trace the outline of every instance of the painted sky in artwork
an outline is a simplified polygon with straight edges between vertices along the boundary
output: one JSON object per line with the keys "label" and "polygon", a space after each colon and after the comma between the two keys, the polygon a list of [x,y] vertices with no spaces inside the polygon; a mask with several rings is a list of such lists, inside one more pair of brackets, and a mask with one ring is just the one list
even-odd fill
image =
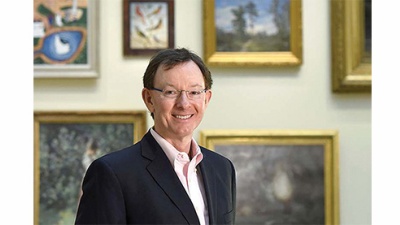
{"label": "painted sky in artwork", "polygon": [[[231,10],[241,5],[244,6],[250,2],[252,2],[255,4],[258,11],[258,16],[255,21],[254,28],[253,32],[257,33],[258,32],[264,32],[269,35],[277,34],[278,30],[273,21],[274,15],[269,12],[269,6],[272,0],[215,0],[215,18],[216,24],[219,29],[223,29],[225,32],[229,32],[233,30],[231,22],[234,18]],[[280,0],[281,4],[290,0]],[[247,20],[250,19],[246,17]]]}

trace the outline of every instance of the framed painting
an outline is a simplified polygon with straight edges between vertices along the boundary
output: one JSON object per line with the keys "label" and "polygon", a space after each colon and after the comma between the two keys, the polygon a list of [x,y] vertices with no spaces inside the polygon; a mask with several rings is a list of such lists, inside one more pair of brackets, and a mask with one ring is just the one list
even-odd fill
{"label": "framed painting", "polygon": [[142,55],[151,55],[163,49],[172,48],[174,47],[174,0],[124,0],[123,5],[123,51],[125,56]]}
{"label": "framed painting", "polygon": [[98,45],[97,41],[98,31],[98,1],[94,0],[62,0],[56,1],[38,0],[34,0],[33,25],[33,31],[34,55],[33,59],[34,65],[34,78],[93,78],[98,77]]}
{"label": "framed painting", "polygon": [[146,111],[118,111],[96,112],[42,112],[36,111],[34,117],[34,224],[74,224],[77,208],[81,194],[81,183],[86,170],[92,161],[103,155],[129,146],[139,141],[146,131]]}
{"label": "framed painting", "polygon": [[372,27],[372,22],[371,18],[372,14],[371,4],[371,0],[330,0],[331,12],[331,54],[332,66],[331,70],[332,90],[337,93],[364,92],[371,92],[372,86],[372,57],[372,37],[371,33]]}
{"label": "framed painting", "polygon": [[302,4],[301,0],[204,0],[204,57],[207,64],[211,66],[296,66],[302,64]]}
{"label": "framed painting", "polygon": [[236,200],[236,224],[305,224],[323,224],[327,225],[334,224],[340,224],[339,217],[339,168],[338,132],[329,130],[315,131],[302,130],[298,131],[241,130],[205,130],[200,132],[200,145],[201,145],[229,158],[235,166],[237,190]]}

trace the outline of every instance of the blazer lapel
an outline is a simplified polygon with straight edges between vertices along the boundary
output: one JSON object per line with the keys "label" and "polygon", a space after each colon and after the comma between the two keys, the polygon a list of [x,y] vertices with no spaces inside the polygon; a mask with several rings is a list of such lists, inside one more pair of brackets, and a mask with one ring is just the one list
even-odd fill
{"label": "blazer lapel", "polygon": [[216,179],[213,164],[208,161],[207,157],[208,156],[203,153],[207,150],[202,150],[204,157],[200,164],[199,163],[201,174],[202,174],[204,186],[206,194],[208,208],[209,220],[209,224],[216,224],[216,219],[217,211],[218,209],[216,204],[217,194],[216,183],[215,185]]}
{"label": "blazer lapel", "polygon": [[142,155],[147,158],[151,160],[150,164],[147,167],[147,169],[154,179],[169,197],[176,205],[185,217],[189,224],[200,224],[196,212],[192,203],[190,199],[175,172],[163,150],[161,148],[150,133],[149,131],[145,136],[142,141]]}

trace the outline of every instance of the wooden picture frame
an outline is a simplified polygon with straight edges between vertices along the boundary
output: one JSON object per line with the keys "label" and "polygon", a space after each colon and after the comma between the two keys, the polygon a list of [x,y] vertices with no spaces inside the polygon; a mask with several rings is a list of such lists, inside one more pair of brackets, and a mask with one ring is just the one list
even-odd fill
{"label": "wooden picture frame", "polygon": [[339,224],[339,163],[338,132],[331,130],[290,130],[286,131],[274,130],[202,130],[200,134],[199,144],[229,158],[235,166],[237,183],[236,224]]}
{"label": "wooden picture frame", "polygon": [[34,40],[34,78],[96,78],[99,76],[98,59],[98,33],[99,28],[98,24],[99,20],[97,15],[99,10],[98,1],[92,0],[55,1],[52,5],[48,1],[40,0],[34,0],[34,30],[33,34]]}
{"label": "wooden picture frame", "polygon": [[163,49],[174,48],[174,0],[124,0],[123,5],[123,50],[124,56],[147,55],[152,55]]}
{"label": "wooden picture frame", "polygon": [[368,50],[365,46],[371,43],[371,36],[367,37],[365,30],[371,28],[371,17],[365,19],[366,13],[371,13],[371,5],[369,0],[369,8],[365,6],[366,0],[330,0],[331,12],[331,56],[332,64],[331,73],[332,91],[338,93],[363,92],[371,92],[372,86],[372,77],[371,50]]}
{"label": "wooden picture frame", "polygon": [[103,155],[129,146],[139,141],[146,132],[146,111],[76,111],[60,112],[36,111],[34,114],[34,224],[74,224],[78,204],[81,193],[81,182],[88,166],[93,160]]}
{"label": "wooden picture frame", "polygon": [[[277,6],[272,6],[272,1],[251,1],[252,5],[252,10],[244,10],[248,6],[242,4],[251,3],[238,0],[231,1],[213,0],[204,0],[204,22],[203,26],[204,34],[204,58],[206,63],[210,66],[225,66],[229,67],[248,66],[297,66],[302,64],[302,0],[279,0]],[[277,22],[257,22],[257,18],[263,16],[263,21],[270,20],[272,14],[270,10],[281,12],[279,17],[282,25],[276,26]],[[233,32],[232,19],[228,17],[233,15],[242,19],[242,26],[238,25],[237,31]],[[245,22],[244,15],[254,15],[254,22],[247,22],[248,27],[242,28]]]}

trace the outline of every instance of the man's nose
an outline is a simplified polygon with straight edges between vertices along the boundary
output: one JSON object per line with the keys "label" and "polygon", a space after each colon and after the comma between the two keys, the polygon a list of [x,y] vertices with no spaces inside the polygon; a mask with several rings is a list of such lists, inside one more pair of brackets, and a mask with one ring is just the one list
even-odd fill
{"label": "man's nose", "polygon": [[182,90],[181,92],[180,90],[180,93],[176,100],[178,105],[180,106],[184,106],[189,105],[190,101],[189,103],[189,99],[186,91]]}

